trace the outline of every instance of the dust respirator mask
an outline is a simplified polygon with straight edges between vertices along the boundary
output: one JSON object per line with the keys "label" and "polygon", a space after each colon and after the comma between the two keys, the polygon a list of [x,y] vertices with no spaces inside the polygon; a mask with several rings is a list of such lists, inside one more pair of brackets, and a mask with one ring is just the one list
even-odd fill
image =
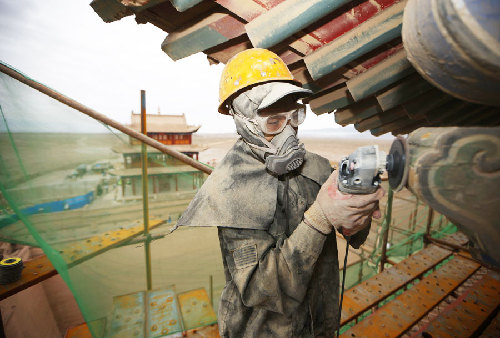
{"label": "dust respirator mask", "polygon": [[275,136],[270,143],[276,147],[276,153],[268,155],[265,159],[266,166],[268,170],[278,175],[284,175],[299,168],[303,164],[305,153],[305,149],[303,145],[296,136],[295,130],[289,125],[287,125],[282,132]]}
{"label": "dust respirator mask", "polygon": [[[237,132],[252,149],[252,151],[264,161],[267,169],[272,173],[278,176],[284,175],[297,169],[303,164],[305,153],[305,149],[297,137],[295,128],[304,121],[306,112],[305,105],[295,103],[293,109],[287,112],[277,112],[275,113],[267,109],[265,114],[259,114],[257,102],[261,102],[262,98],[258,100],[258,88],[255,88],[238,96],[233,102],[230,112],[233,117],[236,124]],[[265,135],[274,135],[271,141],[266,140]],[[279,111],[279,108],[274,110]]]}

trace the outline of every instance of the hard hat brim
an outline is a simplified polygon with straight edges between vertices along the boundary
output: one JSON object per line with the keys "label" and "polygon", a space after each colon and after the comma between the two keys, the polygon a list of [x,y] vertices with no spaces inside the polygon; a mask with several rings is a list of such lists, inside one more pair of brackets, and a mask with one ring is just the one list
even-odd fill
{"label": "hard hat brim", "polygon": [[293,94],[299,99],[306,97],[312,94],[312,91],[287,82],[275,82],[269,94],[265,96],[258,108],[260,110],[268,107],[286,96]]}

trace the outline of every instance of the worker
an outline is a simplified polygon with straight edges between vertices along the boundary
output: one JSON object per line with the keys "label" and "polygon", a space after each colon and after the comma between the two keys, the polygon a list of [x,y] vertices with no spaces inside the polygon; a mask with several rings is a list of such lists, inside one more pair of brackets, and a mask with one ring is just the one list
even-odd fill
{"label": "worker", "polygon": [[226,282],[220,301],[218,316],[220,337],[305,337],[334,335],[339,319],[339,272],[335,229],[351,236],[351,245],[356,248],[364,242],[368,234],[372,215],[379,218],[378,201],[383,195],[382,189],[371,195],[351,195],[338,192],[336,176],[327,159],[307,151],[297,138],[298,125],[305,119],[305,106],[297,102],[311,93],[296,81],[283,61],[271,51],[255,48],[238,53],[225,65],[220,84],[220,113],[231,115],[240,137],[201,188],[179,220],[176,226],[217,226]]}

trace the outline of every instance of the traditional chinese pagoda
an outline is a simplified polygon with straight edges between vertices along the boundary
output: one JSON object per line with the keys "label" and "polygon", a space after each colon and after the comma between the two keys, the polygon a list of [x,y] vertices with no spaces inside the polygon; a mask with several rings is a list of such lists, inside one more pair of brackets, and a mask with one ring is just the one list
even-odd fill
{"label": "traditional chinese pagoda", "polygon": [[[154,197],[177,198],[191,198],[203,183],[206,175],[200,171],[154,148],[148,146],[148,193]],[[186,155],[197,160],[200,151],[206,150],[206,146],[192,144],[192,134],[198,130],[201,126],[187,124],[185,115],[146,114],[147,126],[147,135],[161,143],[165,144]],[[134,138],[130,138],[130,144],[115,147],[114,151],[121,153],[123,157],[123,168],[115,170],[112,173],[120,177],[123,199],[133,199],[142,197],[141,142]],[[131,129],[141,131],[141,115],[131,112]]]}

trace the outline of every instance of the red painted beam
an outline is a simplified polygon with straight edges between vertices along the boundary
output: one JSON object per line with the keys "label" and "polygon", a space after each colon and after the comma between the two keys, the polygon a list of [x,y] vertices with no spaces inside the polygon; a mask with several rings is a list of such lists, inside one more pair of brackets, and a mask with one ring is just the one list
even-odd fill
{"label": "red painted beam", "polygon": [[400,0],[368,0],[339,15],[337,10],[326,18],[332,18],[328,22],[312,31],[305,30],[308,34],[300,38],[296,43],[291,43],[292,46],[299,43],[308,45],[307,50],[301,50],[301,52],[307,55],[326,44],[330,42],[361,24]]}
{"label": "red painted beam", "polygon": [[[400,0],[370,0],[362,3],[348,11],[345,12],[312,32],[311,35],[318,39],[322,44],[326,44],[357,26],[363,22],[374,16],[388,7],[389,7]],[[321,46],[315,46],[312,48],[316,49]]]}
{"label": "red painted beam", "polygon": [[[332,18],[327,23],[313,30],[309,30],[305,29],[304,35],[289,45],[305,55],[306,55],[354,28],[400,0],[368,0],[339,15],[338,11],[334,12],[326,18]],[[249,22],[274,7],[285,1],[283,0],[216,0],[217,3]],[[347,9],[347,7],[342,8]]]}
{"label": "red painted beam", "polygon": [[379,63],[388,57],[394,54],[403,49],[403,44],[399,42],[399,44],[386,50],[380,52],[376,52],[372,57],[370,54],[364,54],[367,58],[344,74],[347,78],[351,78],[360,74],[366,71]]}

